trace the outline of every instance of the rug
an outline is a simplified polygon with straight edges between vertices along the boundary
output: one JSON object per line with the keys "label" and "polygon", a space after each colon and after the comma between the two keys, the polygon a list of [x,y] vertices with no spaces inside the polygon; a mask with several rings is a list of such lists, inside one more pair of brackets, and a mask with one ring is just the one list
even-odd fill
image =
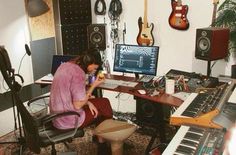
{"label": "rug", "polygon": [[[147,145],[148,145],[151,138],[151,134],[156,131],[151,127],[146,127],[148,126],[143,127],[139,126],[141,127],[135,131],[129,138],[125,140],[123,148],[124,148],[124,150],[123,154],[126,155],[144,155]],[[76,151],[78,155],[96,155],[97,153],[97,145],[96,143],[92,141],[92,132],[94,128],[95,127],[88,127],[84,129],[86,134],[82,137],[73,139],[72,143],[68,143],[69,148],[65,146],[65,145],[61,143],[56,145],[56,150],[59,152],[67,152]],[[20,146],[17,144],[0,144],[0,155],[18,155],[20,151]],[[0,142],[9,141],[16,141],[19,136],[19,134],[16,130],[16,132],[12,132],[0,138]],[[172,127],[171,129],[169,125],[166,126],[167,131],[166,136],[170,139],[173,137],[174,133]],[[41,155],[50,155],[51,151],[51,147],[41,148]],[[23,155],[33,155],[35,154],[28,149],[26,148],[24,149],[23,150]],[[159,138],[157,138],[153,144],[153,148],[154,148],[160,144]],[[154,133],[157,134],[159,133]],[[154,154],[157,155],[159,154]]]}

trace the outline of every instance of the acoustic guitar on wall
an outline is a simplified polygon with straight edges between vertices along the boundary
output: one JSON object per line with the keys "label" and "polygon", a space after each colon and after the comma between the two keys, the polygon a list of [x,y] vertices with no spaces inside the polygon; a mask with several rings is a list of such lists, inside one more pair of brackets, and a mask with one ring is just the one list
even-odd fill
{"label": "acoustic guitar on wall", "polygon": [[137,38],[136,38],[138,45],[142,46],[143,45],[148,46],[152,46],[154,44],[154,40],[152,32],[154,27],[154,25],[152,22],[149,27],[149,24],[148,26],[147,17],[147,0],[144,0],[144,15],[143,20],[142,22],[142,17],[139,17],[138,21],[139,31]]}
{"label": "acoustic guitar on wall", "polygon": [[169,25],[173,28],[179,30],[187,30],[189,27],[189,22],[187,18],[188,6],[186,5],[182,5],[182,1],[180,0],[171,0],[172,10],[172,11],[169,17]]}

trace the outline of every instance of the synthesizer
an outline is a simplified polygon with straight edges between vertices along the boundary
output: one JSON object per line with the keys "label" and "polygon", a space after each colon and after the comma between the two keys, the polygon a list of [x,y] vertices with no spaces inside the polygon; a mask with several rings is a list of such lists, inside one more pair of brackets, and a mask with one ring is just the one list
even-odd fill
{"label": "synthesizer", "polygon": [[[175,125],[195,125],[204,127],[215,128],[227,128],[231,125],[232,121],[221,121],[215,122],[214,119],[217,116],[221,114],[221,112],[224,108],[227,101],[232,93],[233,87],[234,89],[234,83],[232,82],[228,82],[230,83],[225,83],[206,93],[192,93],[175,112],[171,115],[170,120],[170,124]],[[226,123],[228,124],[223,124]]]}
{"label": "synthesizer", "polygon": [[225,135],[226,131],[223,129],[206,128],[193,126],[181,126],[167,147],[162,154],[163,155],[206,155],[204,154],[211,155],[219,155],[223,153],[224,151],[223,147],[224,143]]}
{"label": "synthesizer", "polygon": [[207,77],[203,75],[193,72],[188,72],[179,70],[171,69],[166,75],[167,78],[177,79],[181,76],[183,76],[186,83],[188,87],[190,92],[194,92],[199,88],[212,88],[216,87],[219,83],[219,82],[218,78],[214,77]]}

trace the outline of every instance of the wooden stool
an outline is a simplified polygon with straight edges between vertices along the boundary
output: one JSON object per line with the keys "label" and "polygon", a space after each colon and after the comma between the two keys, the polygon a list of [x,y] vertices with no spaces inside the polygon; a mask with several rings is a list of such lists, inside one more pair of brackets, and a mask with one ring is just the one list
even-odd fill
{"label": "wooden stool", "polygon": [[104,121],[97,126],[94,131],[94,134],[107,140],[111,143],[111,145],[112,155],[122,155],[123,153],[123,144],[124,140],[128,138],[132,133],[134,133],[137,127],[136,125],[130,124],[126,122],[115,120],[109,119]]}

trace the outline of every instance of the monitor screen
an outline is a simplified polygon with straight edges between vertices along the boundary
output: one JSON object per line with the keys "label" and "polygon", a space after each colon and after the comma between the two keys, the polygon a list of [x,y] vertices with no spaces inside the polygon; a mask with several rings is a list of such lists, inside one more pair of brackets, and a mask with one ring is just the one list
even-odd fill
{"label": "monitor screen", "polygon": [[156,75],[158,58],[159,48],[158,46],[142,46],[134,45],[120,44],[116,44],[115,51],[114,67],[113,68],[114,71],[122,72],[135,73],[137,74]]}
{"label": "monitor screen", "polygon": [[60,65],[61,64],[75,58],[77,56],[73,55],[53,55],[52,64],[51,71],[52,75],[54,75],[57,69]]}

